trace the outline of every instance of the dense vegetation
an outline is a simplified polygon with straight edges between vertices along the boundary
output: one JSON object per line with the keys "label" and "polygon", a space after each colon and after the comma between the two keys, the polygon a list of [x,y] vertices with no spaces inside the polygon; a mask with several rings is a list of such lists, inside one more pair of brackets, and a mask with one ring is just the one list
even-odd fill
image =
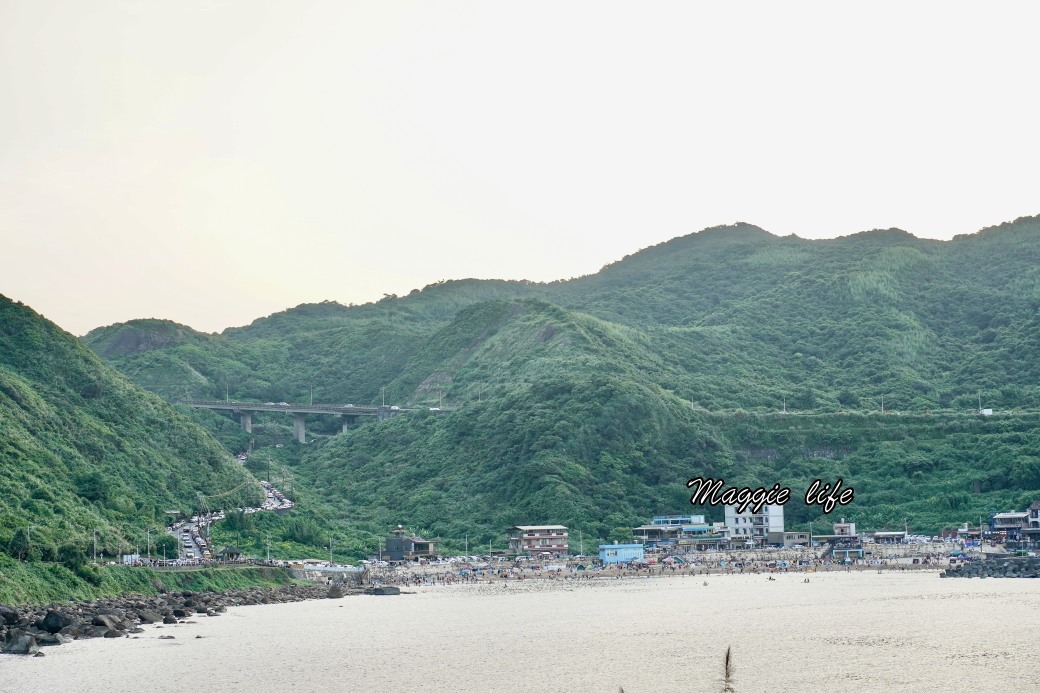
{"label": "dense vegetation", "polygon": [[104,363],[91,350],[26,307],[0,295],[0,547],[10,556],[79,565],[94,552],[94,529],[97,533],[97,553],[108,557],[152,546],[159,553],[169,509],[193,512],[209,502],[212,506],[254,504],[262,497],[257,483],[205,429],[186,418],[161,399],[142,391]]}
{"label": "dense vegetation", "polygon": [[[843,479],[856,488],[856,502],[842,511],[865,527],[913,527],[930,532],[999,509],[1020,508],[1040,495],[1040,443],[1034,430],[1040,403],[1040,218],[1027,218],[947,242],[918,239],[899,230],[873,231],[830,241],[778,238],[746,223],[706,230],[641,251],[587,277],[551,284],[457,280],[363,306],[305,305],[217,335],[203,335],[166,322],[139,321],[97,329],[84,339],[135,382],[172,400],[187,396],[272,401],[375,402],[449,408],[363,424],[345,436],[321,438],[284,462],[307,492],[326,504],[312,522],[344,522],[359,553],[397,521],[454,543],[501,540],[501,529],[515,522],[563,522],[594,541],[616,538],[654,512],[676,512],[688,507],[685,480],[712,473],[738,484],[789,485],[797,501],[812,478]],[[259,416],[256,444],[289,443],[287,422]],[[248,444],[217,415],[200,416],[230,447]],[[790,525],[826,518],[794,501],[787,508]],[[997,412],[986,418],[974,414],[980,404]],[[332,433],[316,418],[313,431]]]}
{"label": "dense vegetation", "polygon": [[257,586],[277,586],[291,583],[292,579],[288,571],[268,568],[214,568],[181,572],[175,572],[120,566],[95,566],[91,564],[68,566],[56,563],[36,561],[19,561],[0,553],[0,604],[33,604],[61,602],[72,598],[85,601],[125,594],[157,594],[160,589],[222,592],[233,589]]}

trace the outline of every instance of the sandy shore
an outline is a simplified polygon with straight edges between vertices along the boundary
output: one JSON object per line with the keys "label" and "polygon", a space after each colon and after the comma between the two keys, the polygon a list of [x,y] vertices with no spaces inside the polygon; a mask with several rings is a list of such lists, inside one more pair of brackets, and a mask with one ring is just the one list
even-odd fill
{"label": "sandy shore", "polygon": [[1040,690],[1040,674],[1031,640],[1040,617],[1040,585],[1030,580],[942,580],[934,572],[877,573],[836,573],[804,574],[714,576],[709,578],[669,578],[585,581],[537,581],[416,588],[416,594],[393,597],[361,596],[278,605],[231,608],[226,615],[177,626],[150,627],[136,639],[82,641],[46,650],[46,658],[0,658],[0,689],[16,691],[259,691],[618,691],[717,691],[725,646],[732,645],[738,691],[985,691]]}

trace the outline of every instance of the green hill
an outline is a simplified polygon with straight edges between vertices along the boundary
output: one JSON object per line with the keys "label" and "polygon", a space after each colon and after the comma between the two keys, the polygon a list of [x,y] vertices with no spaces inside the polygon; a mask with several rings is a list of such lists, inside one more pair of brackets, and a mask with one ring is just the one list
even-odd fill
{"label": "green hill", "polygon": [[[593,542],[627,538],[628,529],[656,513],[674,513],[690,508],[686,480],[698,476],[724,477],[730,485],[790,486],[794,500],[785,508],[790,526],[827,520],[820,508],[801,501],[814,479],[832,483],[840,478],[857,490],[855,504],[840,511],[875,529],[909,524],[927,532],[1001,508],[1024,507],[1040,494],[1040,413],[988,417],[950,411],[912,414],[853,412],[807,415],[706,411],[668,389],[677,376],[675,365],[660,357],[644,333],[534,300],[515,303],[482,303],[462,311],[454,322],[437,333],[391,388],[428,403],[436,401],[430,388],[443,389],[466,403],[451,412],[423,411],[364,426],[308,447],[296,471],[349,525],[373,534],[392,524],[405,523],[438,537],[501,541],[500,529],[513,524],[564,523]],[[723,520],[720,508],[702,508],[713,520]]]}
{"label": "green hill", "polygon": [[[895,228],[824,241],[775,236],[747,224],[713,228],[640,251],[587,277],[547,284],[469,280],[443,283],[364,306],[304,305],[215,336],[179,331],[179,339],[135,338],[132,351],[105,352],[129,326],[146,334],[156,326],[141,321],[96,330],[84,338],[134,381],[172,400],[186,396],[268,401],[381,402],[448,409],[363,425],[308,447],[292,463],[299,478],[357,532],[377,534],[398,521],[450,538],[494,532],[513,522],[563,522],[604,540],[652,513],[684,510],[686,479],[709,472],[742,484],[786,483],[798,498],[812,479],[842,477],[857,486],[856,504],[845,513],[871,526],[901,526],[906,519],[929,531],[1002,508],[1019,508],[1040,496],[1040,446],[1033,431],[1040,404],[1040,218],[1026,218],[946,242],[918,239]],[[260,443],[288,440],[286,423],[259,415]],[[791,524],[822,518],[815,508],[788,505]],[[998,412],[993,418],[974,415],[979,403]],[[199,415],[210,427],[228,419]]]}
{"label": "green hill", "polygon": [[93,553],[93,531],[97,530],[98,552],[110,556],[145,546],[149,529],[152,545],[165,536],[166,510],[174,509],[191,512],[204,503],[232,507],[261,500],[260,486],[211,435],[159,398],[144,392],[102,362],[90,349],[25,306],[0,296],[0,545],[12,556],[73,562]]}

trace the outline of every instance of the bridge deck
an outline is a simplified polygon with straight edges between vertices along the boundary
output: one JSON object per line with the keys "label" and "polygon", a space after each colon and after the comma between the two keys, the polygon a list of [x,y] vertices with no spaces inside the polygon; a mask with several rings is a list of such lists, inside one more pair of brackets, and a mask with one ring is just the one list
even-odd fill
{"label": "bridge deck", "polygon": [[247,402],[207,401],[186,400],[179,402],[190,407],[232,411],[237,412],[253,412],[266,411],[298,414],[330,414],[364,416],[376,416],[390,412],[394,413],[414,410],[403,408],[393,408],[389,406],[354,406],[323,404],[289,404],[285,405]]}

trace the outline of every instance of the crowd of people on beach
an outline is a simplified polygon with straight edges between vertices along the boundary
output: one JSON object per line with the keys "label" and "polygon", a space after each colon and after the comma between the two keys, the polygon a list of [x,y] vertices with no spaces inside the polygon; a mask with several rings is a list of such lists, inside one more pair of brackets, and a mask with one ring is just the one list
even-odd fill
{"label": "crowd of people on beach", "polygon": [[588,558],[558,558],[546,566],[504,559],[468,564],[409,563],[378,569],[371,574],[371,579],[382,584],[414,587],[477,584],[499,581],[507,583],[529,580],[564,581],[661,577],[704,577],[718,575],[809,573],[824,572],[939,570],[949,566],[949,557],[908,551],[890,551],[882,557],[848,560],[834,559],[815,551],[741,551],[717,555],[689,556],[683,559],[664,562],[619,564],[606,565]]}

